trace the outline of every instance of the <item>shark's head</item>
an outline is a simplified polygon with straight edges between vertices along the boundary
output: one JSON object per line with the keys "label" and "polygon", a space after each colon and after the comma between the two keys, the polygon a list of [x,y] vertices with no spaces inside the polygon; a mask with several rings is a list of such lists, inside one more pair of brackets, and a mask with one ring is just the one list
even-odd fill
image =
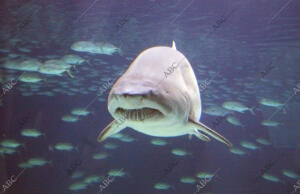
{"label": "shark's head", "polygon": [[108,99],[108,108],[110,113],[114,118],[114,119],[123,121],[134,124],[142,122],[144,124],[155,125],[160,123],[166,120],[170,120],[170,117],[175,117],[174,114],[182,112],[180,107],[178,107],[178,103],[172,103],[175,95],[181,95],[176,93],[176,89],[171,91],[159,89],[163,86],[161,86],[156,82],[154,83],[149,77],[149,80],[143,78],[143,80],[137,79],[133,79],[125,77],[118,80],[110,92]]}

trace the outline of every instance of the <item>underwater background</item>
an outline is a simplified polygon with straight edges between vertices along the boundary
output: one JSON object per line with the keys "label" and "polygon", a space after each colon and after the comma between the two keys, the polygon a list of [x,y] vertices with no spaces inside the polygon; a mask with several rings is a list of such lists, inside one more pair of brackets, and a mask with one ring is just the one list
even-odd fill
{"label": "underwater background", "polygon": [[[160,194],[281,194],[300,193],[300,120],[300,0],[107,0],[31,0],[0,0],[0,81],[1,85],[0,110],[0,192],[10,194]],[[145,49],[156,46],[172,46],[173,39],[176,43],[176,48],[185,55],[193,67],[201,94],[202,108],[201,122],[222,134],[234,144],[231,149],[217,141],[204,142],[193,136],[190,140],[188,135],[168,138],[152,137],[127,128],[120,133],[99,143],[97,139],[98,135],[112,119],[107,109],[107,96],[113,84],[124,72],[135,58]]]}

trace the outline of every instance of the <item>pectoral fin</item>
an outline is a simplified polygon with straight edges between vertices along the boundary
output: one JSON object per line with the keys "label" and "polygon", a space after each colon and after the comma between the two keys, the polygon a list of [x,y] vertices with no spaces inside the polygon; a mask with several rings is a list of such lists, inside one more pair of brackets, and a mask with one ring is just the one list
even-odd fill
{"label": "pectoral fin", "polygon": [[219,141],[225,144],[230,147],[232,147],[232,143],[224,137],[217,132],[211,129],[207,126],[202,123],[197,122],[190,120],[187,122],[192,126],[190,127],[196,128],[209,135]]}
{"label": "pectoral fin", "polygon": [[210,138],[207,136],[203,134],[196,129],[195,129],[193,134],[198,138],[202,140],[207,142],[210,141]]}
{"label": "pectoral fin", "polygon": [[119,132],[123,129],[125,128],[124,125],[116,120],[114,120],[106,126],[100,133],[98,136],[98,142],[102,142],[103,141],[107,138]]}

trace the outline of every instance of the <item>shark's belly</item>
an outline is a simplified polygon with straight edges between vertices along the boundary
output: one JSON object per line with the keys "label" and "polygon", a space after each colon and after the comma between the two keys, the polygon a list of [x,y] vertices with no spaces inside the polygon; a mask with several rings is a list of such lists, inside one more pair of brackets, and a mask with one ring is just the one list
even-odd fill
{"label": "shark's belly", "polygon": [[127,126],[141,133],[143,133],[147,135],[159,137],[169,137],[180,136],[184,135],[189,134],[189,130],[188,130],[181,124],[172,125],[164,126],[166,125],[156,126],[148,126],[137,124],[139,125],[135,125]]}

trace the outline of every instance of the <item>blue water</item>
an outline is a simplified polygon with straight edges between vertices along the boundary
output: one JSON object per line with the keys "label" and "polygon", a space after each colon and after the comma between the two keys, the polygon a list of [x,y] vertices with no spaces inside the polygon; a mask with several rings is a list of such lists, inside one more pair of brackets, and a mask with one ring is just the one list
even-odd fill
{"label": "blue water", "polygon": [[[43,0],[39,1],[3,0],[0,7],[1,20],[0,37],[0,80],[1,84],[0,117],[0,192],[11,194],[91,194],[95,193],[114,194],[193,194],[279,194],[300,193],[300,133],[299,129],[300,87],[300,3],[296,0],[258,0],[254,1],[218,0],[214,1],[208,0],[131,0],[117,1],[101,0],[77,1]],[[212,138],[210,142],[204,142],[194,136],[190,139],[187,135],[175,137],[160,138],[168,143],[160,147],[150,143],[155,138],[127,128],[120,132],[128,139],[110,138],[101,143],[97,141],[98,135],[113,119],[108,110],[107,103],[109,91],[119,76],[123,74],[135,58],[145,49],[156,46],[172,46],[173,39],[176,43],[176,47],[189,61],[195,73],[200,91],[202,104],[202,115],[200,121],[221,134],[231,141],[234,147],[245,151],[244,155],[232,154],[228,147]],[[34,83],[21,81],[28,70],[20,70],[21,62],[30,59],[38,60],[42,64],[51,59],[59,59],[68,54],[78,55],[86,61],[80,64],[74,64],[60,75],[38,73],[39,81]],[[118,50],[109,54],[101,53],[79,52],[70,47],[78,41],[86,41],[113,44]],[[220,107],[227,101],[239,102],[250,108],[254,108],[254,115],[250,111],[240,112],[234,111],[224,116],[208,113],[208,107]],[[78,116],[76,122],[66,122],[62,118],[70,113],[75,108],[82,108],[90,113],[86,116]],[[3,140],[12,139],[23,145],[10,150],[14,153],[4,153]],[[42,158],[47,162],[39,166],[20,167],[20,163],[36,157]],[[27,128],[36,128],[44,134],[39,137],[26,137],[20,133]],[[73,147],[71,151],[60,151],[54,147],[59,142],[71,143]],[[278,108],[262,105],[261,98],[271,99],[282,104]],[[209,172],[215,175],[210,179],[201,179],[196,176],[198,172]],[[243,141],[253,142],[259,149],[250,149],[242,146]],[[187,155],[179,156],[172,153],[175,148],[185,149]],[[100,152],[108,154],[106,159],[94,159],[93,155]],[[282,173],[286,168],[299,176],[291,178]],[[192,178],[195,182],[186,184],[179,180],[186,176]],[[261,123],[265,120],[275,121],[277,126],[265,126]],[[279,179],[274,181],[264,179],[263,174],[270,174]],[[241,124],[236,125],[229,122],[229,115],[239,120]],[[92,175],[98,177],[94,182],[88,183],[83,180]],[[120,176],[113,176],[108,173],[113,169],[123,172]],[[80,182],[84,188],[71,190],[70,186]],[[258,142],[258,138],[265,138],[272,145],[264,145]],[[10,69],[5,65],[14,60],[18,65]],[[154,188],[157,183],[168,185],[163,189]],[[83,173],[80,177],[74,178],[75,171]]]}

